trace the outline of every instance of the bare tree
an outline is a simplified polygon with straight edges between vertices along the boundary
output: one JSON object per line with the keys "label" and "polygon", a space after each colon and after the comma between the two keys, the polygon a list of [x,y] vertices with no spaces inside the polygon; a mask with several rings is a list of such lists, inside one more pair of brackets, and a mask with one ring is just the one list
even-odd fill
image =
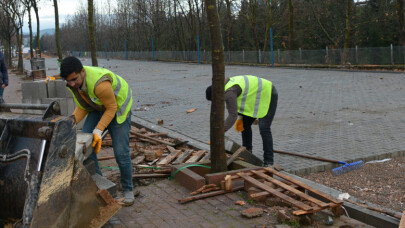
{"label": "bare tree", "polygon": [[94,14],[94,5],[93,0],[88,0],[88,24],[89,34],[91,49],[91,53],[92,65],[94,66],[98,66],[97,57],[96,41],[95,36]]}
{"label": "bare tree", "polygon": [[32,6],[31,1],[33,0],[23,0],[22,2],[26,8],[28,13],[28,17],[29,33],[30,40],[29,44],[30,46],[30,55],[32,59],[33,57],[33,40],[32,25],[31,8]]}
{"label": "bare tree", "polygon": [[219,16],[216,5],[216,0],[205,0],[207,11],[207,17],[210,29],[212,56],[212,68],[213,72],[212,85],[213,92],[211,109],[210,124],[210,137],[211,143],[210,147],[211,153],[211,172],[213,173],[225,171],[227,170],[226,161],[224,139],[224,91],[225,81],[224,77],[225,73],[224,61],[223,46]]}
{"label": "bare tree", "polygon": [[16,33],[16,31],[12,21],[12,19],[6,12],[2,7],[5,5],[0,4],[0,38],[7,43],[3,46],[5,46],[5,56],[6,62],[9,67],[12,67],[12,52],[11,54],[12,48],[11,49],[12,44],[12,38]]}
{"label": "bare tree", "polygon": [[344,48],[342,58],[342,64],[346,64],[347,62],[348,54],[348,50],[350,47],[350,40],[351,26],[352,8],[353,4],[353,0],[347,0],[347,4],[346,19],[345,37],[344,40]]}
{"label": "bare tree", "polygon": [[55,37],[57,52],[59,61],[61,61],[63,57],[62,55],[62,51],[60,39],[59,19],[58,1],[59,0],[53,0],[54,5],[55,19]]}
{"label": "bare tree", "polygon": [[41,52],[40,35],[40,24],[38,8],[38,2],[41,0],[31,0],[32,6],[34,9],[34,11],[36,16],[37,26],[37,43],[38,53],[37,53],[40,58],[41,56]]}
{"label": "bare tree", "polygon": [[20,1],[6,0],[4,1],[0,1],[0,5],[6,13],[8,17],[10,17],[15,29],[16,33],[17,44],[18,60],[17,70],[22,74],[23,72],[23,68],[22,47],[22,35],[23,19],[25,12],[25,10]]}

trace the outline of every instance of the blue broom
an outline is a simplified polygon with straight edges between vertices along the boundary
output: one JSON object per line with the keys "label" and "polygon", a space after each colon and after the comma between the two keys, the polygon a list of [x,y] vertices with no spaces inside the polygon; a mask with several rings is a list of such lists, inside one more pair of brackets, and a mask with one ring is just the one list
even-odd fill
{"label": "blue broom", "polygon": [[351,163],[323,158],[319,157],[315,157],[301,154],[292,153],[283,151],[275,150],[274,149],[274,153],[277,153],[290,155],[297,156],[305,158],[317,160],[322,161],[335,163],[344,165],[333,169],[332,170],[332,174],[335,176],[343,174],[360,168],[363,166],[364,166],[364,162],[362,160]]}

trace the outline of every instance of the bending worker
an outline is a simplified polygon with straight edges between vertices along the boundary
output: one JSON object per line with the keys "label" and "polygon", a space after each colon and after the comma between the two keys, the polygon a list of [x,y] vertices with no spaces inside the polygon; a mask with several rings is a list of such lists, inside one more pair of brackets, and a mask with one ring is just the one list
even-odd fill
{"label": "bending worker", "polygon": [[134,203],[133,183],[132,180],[133,169],[129,149],[129,134],[131,123],[132,91],[125,80],[107,69],[97,67],[83,66],[80,60],[72,56],[64,59],[61,64],[60,71],[60,75],[67,83],[67,87],[72,93],[76,104],[76,108],[73,113],[77,124],[87,115],[82,131],[86,133],[93,133],[93,144],[94,150],[90,157],[95,163],[97,173],[102,175],[98,163],[97,155],[101,149],[102,137],[102,132],[107,128],[112,139],[114,153],[121,175],[121,185],[124,196],[124,205],[128,206]]}
{"label": "bending worker", "polygon": [[[226,108],[228,111],[228,115],[225,121],[225,132],[229,130],[235,122],[235,128],[237,132],[242,132],[242,138],[243,146],[247,148],[247,150],[252,151],[252,131],[251,126],[256,119],[259,119],[259,128],[263,143],[263,166],[274,166],[273,149],[273,140],[271,130],[271,126],[277,107],[278,95],[277,91],[272,82],[265,79],[250,75],[244,75],[240,76],[234,76],[227,80],[225,87],[225,98]],[[209,86],[206,90],[206,99],[212,101],[212,86]]]}

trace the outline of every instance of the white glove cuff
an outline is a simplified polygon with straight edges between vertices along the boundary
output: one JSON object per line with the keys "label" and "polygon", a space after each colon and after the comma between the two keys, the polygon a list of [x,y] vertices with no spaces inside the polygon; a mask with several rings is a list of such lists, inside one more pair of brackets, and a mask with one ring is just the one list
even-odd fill
{"label": "white glove cuff", "polygon": [[96,128],[93,130],[93,134],[96,134],[101,140],[102,135],[102,131]]}

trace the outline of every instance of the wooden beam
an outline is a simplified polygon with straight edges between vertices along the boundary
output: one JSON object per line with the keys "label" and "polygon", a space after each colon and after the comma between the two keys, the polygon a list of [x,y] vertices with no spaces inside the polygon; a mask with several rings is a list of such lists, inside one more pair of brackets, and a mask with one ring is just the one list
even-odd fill
{"label": "wooden beam", "polygon": [[133,178],[139,178],[137,179],[144,178],[154,178],[169,177],[170,175],[171,174],[157,173],[144,173],[142,174],[133,174]]}
{"label": "wooden beam", "polygon": [[312,202],[313,203],[323,208],[325,208],[329,206],[329,204],[321,201],[302,192],[282,182],[263,173],[257,172],[253,170],[250,172],[252,172],[256,175],[268,181],[285,189],[289,191],[302,198]]}
{"label": "wooden beam", "polygon": [[227,160],[227,166],[229,166],[242,152],[246,150],[246,147],[242,147],[244,146],[241,147],[230,156]]}
{"label": "wooden beam", "polygon": [[143,138],[159,143],[171,146],[174,146],[175,144],[162,140],[157,139],[141,134],[131,130],[130,133],[139,137]]}
{"label": "wooden beam", "polygon": [[177,201],[182,204],[187,203],[192,201],[206,198],[210,197],[224,194],[235,191],[241,190],[245,187],[241,186],[240,186],[232,189],[232,191],[228,191],[222,190],[212,192],[201,194],[195,196],[189,197],[179,200]]}
{"label": "wooden beam", "polygon": [[166,165],[168,164],[173,160],[181,153],[183,152],[180,150],[175,150],[172,152],[164,158],[157,163],[157,165]]}
{"label": "wooden beam", "polygon": [[306,210],[310,210],[313,208],[309,206],[286,195],[277,191],[276,190],[257,180],[249,176],[245,173],[238,173],[239,177],[240,176],[246,181],[256,186],[257,187],[269,192],[270,193],[284,200],[301,209]]}
{"label": "wooden beam", "polygon": [[200,150],[198,151],[188,159],[185,163],[194,163],[198,161],[206,152],[206,150]]}
{"label": "wooden beam", "polygon": [[184,163],[185,160],[188,159],[188,158],[192,153],[194,151],[190,150],[186,150],[186,151],[179,155],[176,159],[172,164],[177,164]]}
{"label": "wooden beam", "polygon": [[278,172],[272,168],[266,167],[265,170],[273,174],[285,179],[298,186],[306,189],[328,200],[332,202],[337,204],[341,204],[343,202],[339,200],[334,198],[329,195],[322,192],[304,183],[288,176],[288,175]]}
{"label": "wooden beam", "polygon": [[211,154],[212,153],[208,152],[202,157],[204,158],[201,158],[199,162],[208,162],[210,159]]}

